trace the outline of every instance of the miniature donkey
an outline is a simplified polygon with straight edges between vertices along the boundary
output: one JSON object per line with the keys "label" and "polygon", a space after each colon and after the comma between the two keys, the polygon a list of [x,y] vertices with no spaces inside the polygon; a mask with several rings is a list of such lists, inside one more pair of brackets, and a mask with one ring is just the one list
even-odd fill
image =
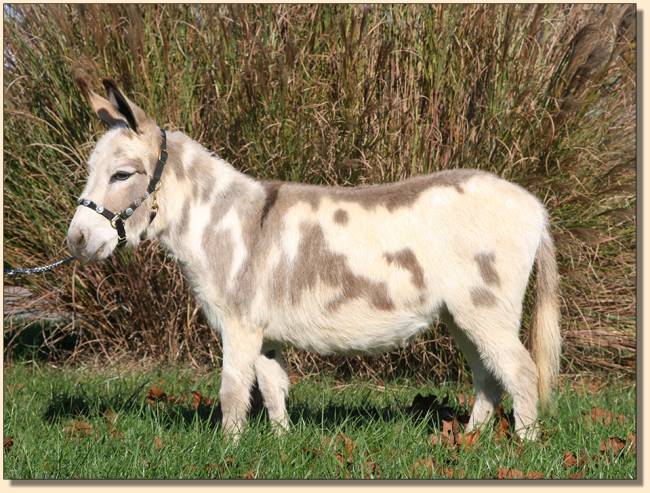
{"label": "miniature donkey", "polygon": [[[72,253],[84,262],[107,258],[119,243],[136,246],[142,237],[156,238],[178,259],[212,327],[219,331],[223,345],[221,396],[224,434],[236,440],[245,424],[252,384],[256,377],[271,420],[281,429],[289,426],[286,403],[289,385],[281,350],[287,345],[324,354],[387,351],[425,331],[437,319],[443,319],[471,367],[476,396],[467,430],[475,429],[488,421],[505,390],[512,396],[517,434],[533,440],[537,433],[537,404],[550,405],[553,384],[559,370],[560,344],[557,265],[545,207],[527,191],[490,173],[468,169],[448,170],[392,184],[354,188],[315,186],[274,181],[260,181],[244,175],[181,132],[166,133],[108,79],[104,81],[107,99],[90,90],[87,81],[77,80],[97,115],[110,127],[89,156],[89,177],[67,235]],[[523,299],[534,262],[536,266],[536,301],[532,323],[532,356],[518,338]]]}

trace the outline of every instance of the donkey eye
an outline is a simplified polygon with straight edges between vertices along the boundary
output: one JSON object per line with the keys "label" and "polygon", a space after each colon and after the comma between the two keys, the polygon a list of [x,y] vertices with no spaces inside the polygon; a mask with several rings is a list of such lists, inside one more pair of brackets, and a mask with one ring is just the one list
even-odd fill
{"label": "donkey eye", "polygon": [[121,171],[119,172],[118,172],[113,175],[112,176],[110,180],[111,182],[118,181],[124,181],[128,179],[129,177],[133,175],[133,173]]}

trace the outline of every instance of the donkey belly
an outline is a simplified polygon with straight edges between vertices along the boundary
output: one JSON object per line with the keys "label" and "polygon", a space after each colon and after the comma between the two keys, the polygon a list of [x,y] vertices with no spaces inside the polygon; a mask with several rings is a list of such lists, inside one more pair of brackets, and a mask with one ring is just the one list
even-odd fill
{"label": "donkey belly", "polygon": [[435,317],[431,314],[427,316],[411,311],[399,311],[383,312],[372,308],[361,300],[350,302],[332,314],[321,312],[302,312],[287,313],[270,323],[265,334],[265,338],[291,345],[298,348],[323,354],[336,353],[374,353],[386,351],[405,344],[416,335],[426,330]]}

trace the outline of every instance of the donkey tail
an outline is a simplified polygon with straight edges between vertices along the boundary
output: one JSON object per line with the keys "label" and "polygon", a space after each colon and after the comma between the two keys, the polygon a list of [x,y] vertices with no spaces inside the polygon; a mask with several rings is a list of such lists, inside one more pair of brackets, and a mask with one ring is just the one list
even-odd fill
{"label": "donkey tail", "polygon": [[542,410],[547,411],[551,408],[551,396],[553,388],[559,373],[561,348],[562,343],[559,322],[560,317],[559,308],[559,281],[554,244],[546,224],[536,255],[536,298],[533,316],[531,340],[532,352],[538,371],[538,389],[540,402]]}

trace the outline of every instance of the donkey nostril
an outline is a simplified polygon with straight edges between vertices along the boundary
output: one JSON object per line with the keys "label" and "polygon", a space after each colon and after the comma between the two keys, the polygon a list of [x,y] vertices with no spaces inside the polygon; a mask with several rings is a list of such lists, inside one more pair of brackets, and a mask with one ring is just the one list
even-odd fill
{"label": "donkey nostril", "polygon": [[86,235],[83,231],[79,231],[72,234],[69,238],[70,247],[74,250],[78,251],[84,248],[87,243],[87,239]]}
{"label": "donkey nostril", "polygon": [[76,236],[75,240],[75,244],[77,248],[81,248],[85,246],[86,244],[86,237],[83,231],[82,231]]}

